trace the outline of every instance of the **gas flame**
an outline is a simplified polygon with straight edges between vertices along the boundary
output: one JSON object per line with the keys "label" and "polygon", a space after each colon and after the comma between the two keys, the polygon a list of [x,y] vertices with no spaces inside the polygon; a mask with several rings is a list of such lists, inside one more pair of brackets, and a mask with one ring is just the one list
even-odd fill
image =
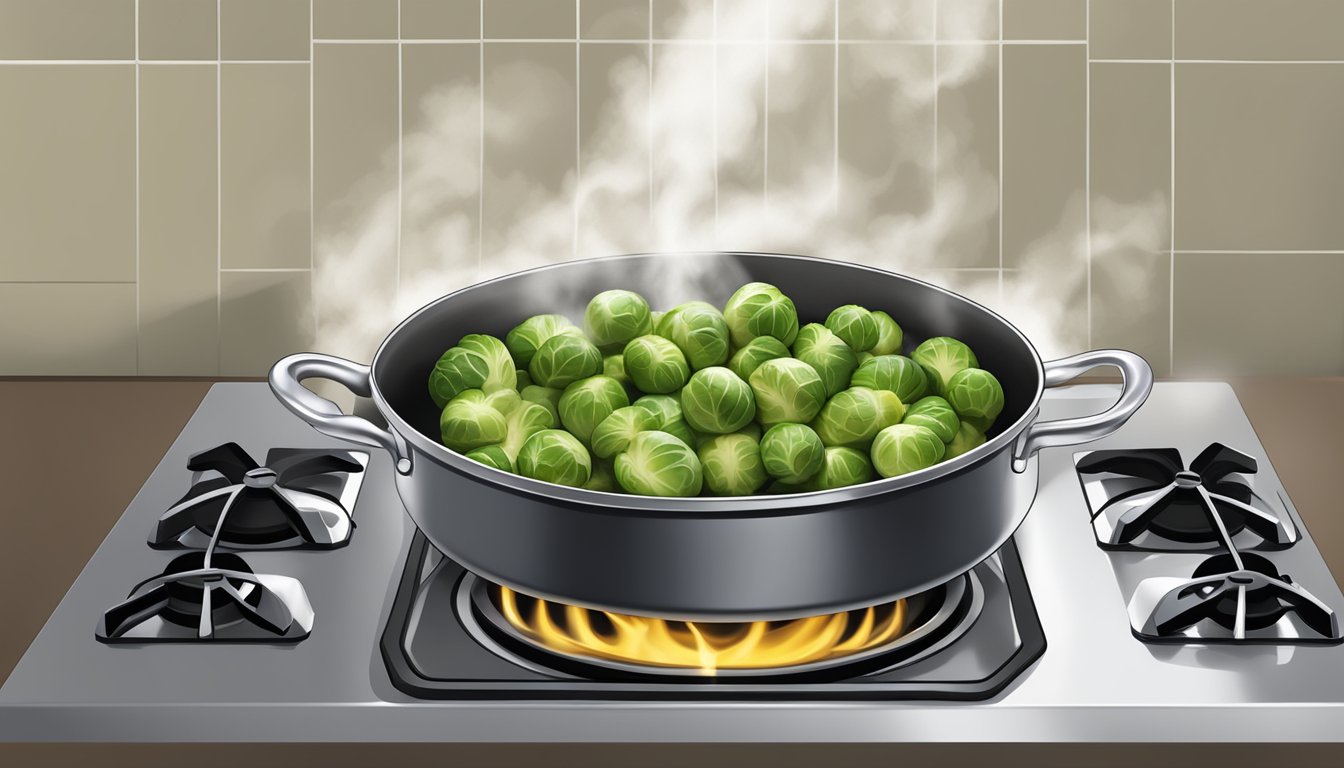
{"label": "gas flame", "polygon": [[550,603],[498,587],[498,607],[505,618],[517,631],[546,649],[566,655],[648,666],[693,669],[711,677],[721,669],[760,669],[785,668],[850,656],[888,644],[904,634],[908,606],[905,599],[865,609],[780,621],[730,622],[685,622],[591,610],[575,606]]}

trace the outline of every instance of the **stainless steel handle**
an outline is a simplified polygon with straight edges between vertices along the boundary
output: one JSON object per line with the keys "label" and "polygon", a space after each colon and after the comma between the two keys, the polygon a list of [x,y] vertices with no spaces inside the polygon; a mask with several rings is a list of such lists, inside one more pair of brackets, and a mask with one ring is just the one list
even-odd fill
{"label": "stainless steel handle", "polygon": [[1122,426],[1145,401],[1151,391],[1153,380],[1151,368],[1141,356],[1122,350],[1098,350],[1044,363],[1044,387],[1061,386],[1089,370],[1103,366],[1114,366],[1120,370],[1123,382],[1120,397],[1114,405],[1104,412],[1082,417],[1032,423],[1020,435],[1014,448],[1013,469],[1019,473],[1025,471],[1028,459],[1042,448],[1078,444],[1098,439],[1112,433]]}
{"label": "stainless steel handle", "polygon": [[285,407],[319,432],[342,440],[385,449],[393,457],[397,471],[404,475],[411,472],[410,452],[404,439],[396,433],[379,427],[360,417],[343,413],[339,406],[304,387],[300,382],[309,378],[320,378],[336,381],[358,396],[371,397],[370,367],[337,357],[312,353],[289,355],[277,362],[270,371],[269,384],[274,394]]}

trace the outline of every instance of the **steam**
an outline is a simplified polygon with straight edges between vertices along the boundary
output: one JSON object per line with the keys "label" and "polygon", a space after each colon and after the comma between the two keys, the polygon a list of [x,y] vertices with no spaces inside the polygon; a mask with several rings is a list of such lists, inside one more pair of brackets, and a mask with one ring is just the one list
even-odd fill
{"label": "steam", "polygon": [[[864,263],[930,280],[990,306],[1020,327],[1047,357],[1079,351],[1088,345],[1088,330],[1077,310],[1086,304],[1089,257],[1122,258],[1126,252],[1159,250],[1167,206],[1160,195],[1132,204],[1101,200],[1092,205],[1090,243],[1082,189],[1062,212],[1057,227],[1007,264],[1010,269],[948,270],[959,253],[983,251],[999,207],[997,173],[964,142],[975,125],[939,124],[936,156],[930,147],[937,100],[988,71],[994,45],[938,46],[936,87],[927,46],[846,45],[844,78],[835,77],[832,45],[726,39],[762,30],[751,3],[726,4],[682,17],[673,38],[719,29],[719,43],[656,44],[651,62],[636,55],[611,67],[608,101],[579,148],[580,168],[546,183],[520,170],[549,161],[534,146],[556,133],[555,115],[570,113],[571,87],[549,67],[516,63],[487,70],[485,108],[475,85],[446,85],[421,100],[416,130],[403,136],[400,200],[395,190],[353,190],[350,209],[363,212],[347,228],[320,240],[314,284],[318,350],[366,361],[397,321],[441,295],[499,275],[561,261],[619,253],[699,249],[785,251]],[[911,128],[885,137],[876,169],[862,146],[836,145],[831,79],[847,93],[881,93],[870,109],[884,110],[883,123]],[[770,34],[775,41],[830,38],[834,25],[830,3],[768,3]],[[698,274],[688,265],[673,265],[650,302],[663,309],[690,298],[719,298],[745,279],[743,275]],[[994,28],[987,3],[945,4],[938,22],[948,31]],[[508,201],[507,223],[479,221],[483,145],[491,148],[486,188],[492,206]],[[554,285],[544,302],[577,318],[588,297],[573,286]],[[387,248],[400,231],[400,260],[390,266]],[[498,156],[520,171],[493,167]],[[393,147],[386,161],[394,173],[398,161]]]}

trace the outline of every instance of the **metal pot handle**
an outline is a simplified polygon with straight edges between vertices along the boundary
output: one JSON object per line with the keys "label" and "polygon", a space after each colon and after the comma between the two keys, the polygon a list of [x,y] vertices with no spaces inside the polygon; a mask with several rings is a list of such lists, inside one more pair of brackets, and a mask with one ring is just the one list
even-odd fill
{"label": "metal pot handle", "polygon": [[385,449],[392,455],[398,472],[408,475],[411,470],[410,452],[404,439],[396,433],[379,427],[364,418],[343,413],[339,406],[304,387],[300,382],[309,378],[323,378],[337,382],[358,396],[371,397],[371,368],[342,358],[314,353],[288,355],[273,366],[269,375],[269,384],[274,394],[285,407],[319,432],[342,440]]}
{"label": "metal pot handle", "polygon": [[1016,472],[1025,472],[1028,459],[1042,448],[1078,444],[1098,439],[1112,433],[1122,426],[1147,399],[1153,384],[1152,369],[1141,356],[1124,350],[1096,350],[1044,363],[1044,387],[1062,386],[1088,370],[1107,365],[1117,367],[1122,375],[1122,391],[1116,403],[1106,411],[1088,416],[1034,423],[1030,424],[1019,437],[1014,448],[1013,467]]}

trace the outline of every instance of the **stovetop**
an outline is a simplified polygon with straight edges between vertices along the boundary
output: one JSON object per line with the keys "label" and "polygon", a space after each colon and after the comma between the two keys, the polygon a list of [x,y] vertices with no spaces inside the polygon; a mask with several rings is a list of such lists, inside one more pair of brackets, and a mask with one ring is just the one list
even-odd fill
{"label": "stovetop", "polygon": [[[1155,567],[1157,555],[1100,548],[1073,454],[1083,450],[1176,448],[1187,460],[1217,441],[1259,457],[1256,492],[1284,506],[1302,540],[1273,558],[1292,553],[1291,575],[1326,605],[1344,609],[1344,601],[1228,385],[1163,382],[1136,416],[1117,434],[1079,449],[1049,449],[1040,453],[1038,497],[1014,541],[1049,648],[1029,668],[988,701],[612,701],[426,700],[393,686],[379,647],[416,534],[397,500],[390,460],[378,451],[371,456],[354,514],[359,527],[343,548],[265,553],[279,571],[305,585],[316,618],[310,636],[298,643],[106,645],[93,638],[95,620],[155,567],[145,555],[168,558],[182,553],[151,551],[145,539],[161,514],[183,497],[187,456],[231,439],[257,457],[274,447],[348,449],[286,414],[262,383],[217,383],[63,600],[0,691],[0,739],[276,741],[1118,741],[1140,734],[1145,741],[1330,741],[1344,739],[1344,645],[1164,645],[1141,642],[1130,627],[1129,602],[1140,577],[1189,575]],[[1087,385],[1048,391],[1041,416],[1056,418],[1099,411],[1115,399],[1115,386]]]}

